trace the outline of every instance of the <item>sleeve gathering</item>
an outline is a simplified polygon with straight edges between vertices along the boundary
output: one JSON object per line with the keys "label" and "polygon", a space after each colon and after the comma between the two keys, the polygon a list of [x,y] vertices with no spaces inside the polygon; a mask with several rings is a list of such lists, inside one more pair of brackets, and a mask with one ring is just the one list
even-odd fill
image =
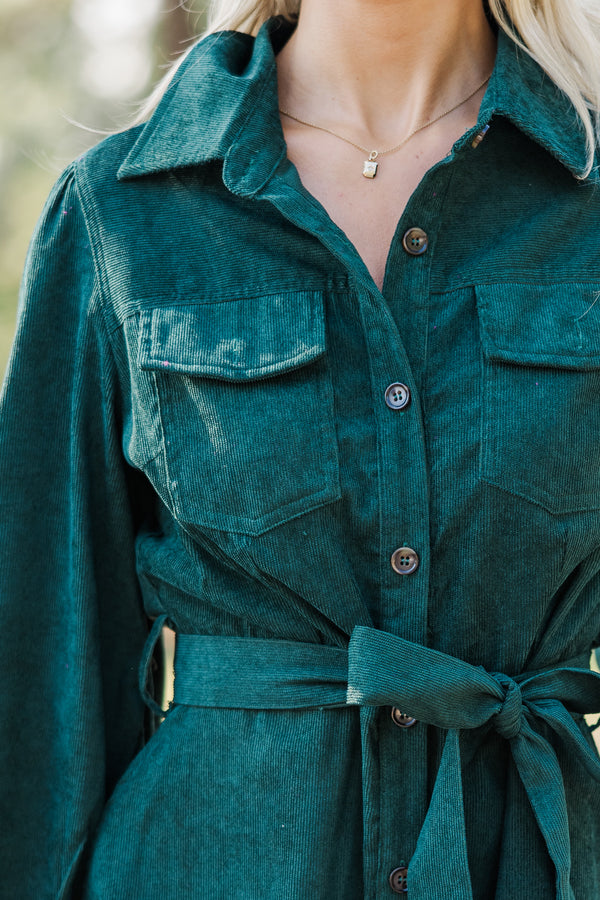
{"label": "sleeve gathering", "polygon": [[20,297],[17,332],[0,402],[0,529],[2,536],[0,599],[3,676],[3,709],[0,748],[3,890],[7,896],[38,900],[75,897],[90,839],[112,788],[145,740],[146,714],[137,686],[137,666],[148,629],[136,575],[134,544],[141,474],[127,465],[121,449],[118,377],[109,337],[103,318],[88,233],[78,197],[74,165],[57,181],[30,244]]}

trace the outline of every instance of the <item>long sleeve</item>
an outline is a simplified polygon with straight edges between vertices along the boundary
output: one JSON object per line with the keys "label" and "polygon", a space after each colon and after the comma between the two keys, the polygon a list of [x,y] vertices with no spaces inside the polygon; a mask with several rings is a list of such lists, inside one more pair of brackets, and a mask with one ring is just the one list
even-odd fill
{"label": "long sleeve", "polygon": [[1,398],[0,439],[0,629],[3,690],[0,745],[0,848],[2,863],[2,896],[25,900],[75,897],[89,839],[112,788],[144,741],[145,716],[137,685],[137,667],[147,630],[135,568],[134,541],[144,487],[137,472],[127,465],[120,448],[118,379],[98,293],[94,265],[83,213],[80,208],[73,167],[60,178],[48,201],[29,250],[19,306],[17,334]]}

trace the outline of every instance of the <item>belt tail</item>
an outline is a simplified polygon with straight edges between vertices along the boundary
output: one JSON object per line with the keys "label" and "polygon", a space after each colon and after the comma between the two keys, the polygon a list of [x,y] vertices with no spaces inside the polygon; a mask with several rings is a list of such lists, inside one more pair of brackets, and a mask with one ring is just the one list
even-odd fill
{"label": "belt tail", "polygon": [[460,747],[460,733],[452,728],[447,735],[429,808],[409,867],[408,878],[408,892],[412,900],[430,900],[434,897],[448,896],[448,873],[452,871],[452,900],[473,900],[473,895],[468,860],[462,784],[462,771]]}

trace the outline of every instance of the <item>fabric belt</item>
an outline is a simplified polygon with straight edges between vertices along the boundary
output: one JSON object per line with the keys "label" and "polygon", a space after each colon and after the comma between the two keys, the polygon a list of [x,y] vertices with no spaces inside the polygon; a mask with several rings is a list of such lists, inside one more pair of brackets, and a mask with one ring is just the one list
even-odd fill
{"label": "fabric belt", "polygon": [[[535,727],[541,721],[550,727],[596,780],[600,781],[600,759],[569,713],[600,713],[600,676],[587,668],[589,657],[576,657],[551,668],[510,677],[474,666],[459,659],[371,627],[356,626],[347,649],[283,640],[178,634],[175,661],[175,691],[173,705],[257,709],[293,709],[396,706],[421,722],[448,730],[429,808],[409,868],[409,893],[414,900],[447,895],[449,858],[452,853],[453,900],[473,900],[468,861],[462,786],[461,748],[464,731],[490,726],[509,743],[513,759],[556,872],[556,900],[575,900],[570,883],[570,848],[566,801],[561,769],[553,746]],[[140,671],[144,692],[148,660],[166,616],[156,621]]]}

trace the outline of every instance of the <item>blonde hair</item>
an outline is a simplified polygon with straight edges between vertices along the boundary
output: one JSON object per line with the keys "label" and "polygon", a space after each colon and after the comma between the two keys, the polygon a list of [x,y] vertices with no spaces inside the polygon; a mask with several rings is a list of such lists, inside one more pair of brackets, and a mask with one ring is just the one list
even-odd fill
{"label": "blonde hair", "polygon": [[[584,177],[588,176],[593,166],[595,148],[600,138],[600,0],[487,0],[491,14],[501,28],[540,65],[550,78],[570,99],[580,119],[586,138],[588,158]],[[268,18],[277,15],[293,18],[299,12],[300,0],[210,0],[207,15],[207,27],[202,37],[222,31],[239,31],[254,35]],[[183,61],[195,47],[195,43],[178,58],[141,108],[135,122],[144,122],[157,106]]]}

